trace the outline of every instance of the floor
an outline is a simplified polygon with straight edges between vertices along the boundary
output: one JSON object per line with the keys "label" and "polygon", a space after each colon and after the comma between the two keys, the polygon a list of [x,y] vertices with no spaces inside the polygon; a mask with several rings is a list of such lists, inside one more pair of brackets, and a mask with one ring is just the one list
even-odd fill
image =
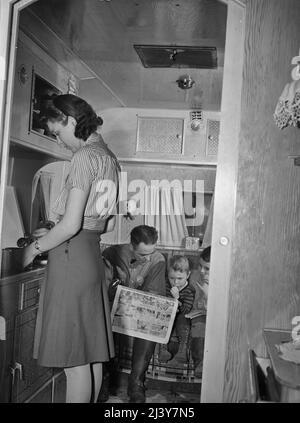
{"label": "floor", "polygon": [[[179,381],[167,382],[162,380],[147,378],[146,384],[147,388],[146,393],[146,403],[200,403],[200,397],[201,383],[184,383]],[[122,380],[115,394],[110,396],[106,403],[128,403],[127,388],[127,378],[126,374],[123,374]]]}
{"label": "floor", "polygon": [[[201,379],[201,375],[195,375],[193,363],[189,361],[179,367],[175,368],[167,363],[160,362],[159,357],[159,344],[155,351],[148,368],[146,376],[146,403],[200,403]],[[122,351],[119,356],[117,364],[118,369],[114,378],[113,386],[116,386],[114,394],[110,396],[106,403],[128,403],[127,388],[127,383],[129,375],[131,371],[131,344],[126,345],[122,343]]]}
{"label": "floor", "polygon": [[[164,390],[147,390],[146,395],[146,403],[177,403],[175,404],[182,403],[200,403],[200,394],[185,393],[168,391]],[[126,393],[126,389],[122,390],[124,391],[120,390],[116,396],[111,396],[106,403],[129,403],[128,398]]]}

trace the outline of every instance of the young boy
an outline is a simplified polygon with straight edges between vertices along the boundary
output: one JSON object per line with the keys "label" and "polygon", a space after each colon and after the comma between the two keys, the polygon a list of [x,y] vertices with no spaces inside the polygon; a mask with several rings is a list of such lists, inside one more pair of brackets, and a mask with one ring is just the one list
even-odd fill
{"label": "young boy", "polygon": [[168,361],[169,364],[175,367],[180,367],[188,362],[187,351],[187,346],[189,338],[190,328],[190,320],[184,316],[191,311],[194,301],[195,289],[189,284],[188,279],[190,275],[190,268],[188,259],[183,256],[176,255],[170,258],[168,269],[168,274],[167,293],[168,296],[172,296],[179,301],[178,311],[174,323],[172,334],[176,334],[179,341],[178,351],[170,361],[172,355],[168,350],[167,345],[161,345],[159,360],[164,362]]}
{"label": "young boy", "polygon": [[211,247],[209,246],[203,250],[200,256],[199,267],[194,273],[193,271],[190,279],[190,283],[195,289],[195,298],[191,314],[194,312],[199,311],[199,315],[191,320],[191,350],[195,371],[195,377],[202,377],[202,372],[204,349],[207,303],[208,289],[210,265],[210,259]]}

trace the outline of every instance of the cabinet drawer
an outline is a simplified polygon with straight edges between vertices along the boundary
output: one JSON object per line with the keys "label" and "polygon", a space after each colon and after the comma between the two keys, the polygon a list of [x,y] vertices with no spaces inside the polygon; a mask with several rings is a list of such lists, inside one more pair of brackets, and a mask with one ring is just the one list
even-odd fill
{"label": "cabinet drawer", "polygon": [[37,305],[39,300],[40,288],[42,280],[42,278],[37,278],[35,279],[21,283],[20,287],[19,304],[19,310],[22,311],[28,308],[33,307]]}
{"label": "cabinet drawer", "polygon": [[39,366],[33,357],[34,345],[34,337],[36,324],[37,308],[27,310],[21,313],[16,317],[15,322],[14,347],[14,366],[15,372],[12,385],[12,402],[16,402],[21,403],[25,401],[46,384],[53,377],[53,369],[51,368]]}
{"label": "cabinet drawer", "polygon": [[36,305],[38,301],[39,294],[38,290],[42,280],[43,280],[45,273],[45,269],[35,269],[37,270],[30,271],[0,279],[0,315],[7,319],[13,319],[16,314],[24,309],[24,305],[31,308],[31,304]]}

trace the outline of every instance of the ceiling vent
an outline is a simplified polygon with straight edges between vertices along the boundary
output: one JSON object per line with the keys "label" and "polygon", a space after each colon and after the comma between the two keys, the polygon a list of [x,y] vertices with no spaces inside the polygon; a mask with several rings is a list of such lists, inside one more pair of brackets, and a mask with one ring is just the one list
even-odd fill
{"label": "ceiling vent", "polygon": [[142,63],[145,68],[195,68],[210,69],[217,68],[217,51],[216,47],[179,46],[169,46],[147,45],[134,45],[135,50],[140,58]]}

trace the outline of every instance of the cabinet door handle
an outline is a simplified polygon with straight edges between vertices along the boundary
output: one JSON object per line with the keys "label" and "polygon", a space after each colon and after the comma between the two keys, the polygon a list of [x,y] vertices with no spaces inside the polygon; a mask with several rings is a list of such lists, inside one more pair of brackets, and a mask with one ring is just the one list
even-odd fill
{"label": "cabinet door handle", "polygon": [[11,372],[13,376],[13,381],[14,383],[15,374],[16,370],[18,370],[20,375],[19,378],[21,380],[23,380],[23,369],[22,364],[21,364],[17,362],[15,362],[13,367],[11,367]]}
{"label": "cabinet door handle", "polygon": [[25,283],[22,283],[21,286],[20,291],[21,289],[19,300],[19,311],[22,311],[24,307],[24,301],[25,287]]}

